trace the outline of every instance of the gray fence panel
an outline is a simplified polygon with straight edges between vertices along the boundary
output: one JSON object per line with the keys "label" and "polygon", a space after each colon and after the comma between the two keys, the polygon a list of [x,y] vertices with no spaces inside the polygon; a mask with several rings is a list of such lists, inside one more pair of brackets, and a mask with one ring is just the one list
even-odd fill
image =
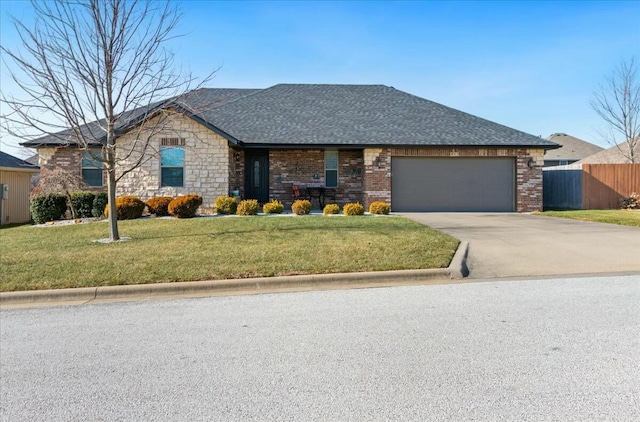
{"label": "gray fence panel", "polygon": [[544,209],[582,209],[582,169],[549,169],[543,170],[543,205]]}

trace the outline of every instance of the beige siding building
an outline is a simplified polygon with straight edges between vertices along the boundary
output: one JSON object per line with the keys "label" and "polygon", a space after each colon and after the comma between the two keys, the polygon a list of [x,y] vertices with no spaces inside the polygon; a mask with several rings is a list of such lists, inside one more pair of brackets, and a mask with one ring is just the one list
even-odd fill
{"label": "beige siding building", "polygon": [[39,168],[25,161],[0,151],[0,224],[17,223],[27,222],[31,219],[29,207],[32,173],[39,173]]}

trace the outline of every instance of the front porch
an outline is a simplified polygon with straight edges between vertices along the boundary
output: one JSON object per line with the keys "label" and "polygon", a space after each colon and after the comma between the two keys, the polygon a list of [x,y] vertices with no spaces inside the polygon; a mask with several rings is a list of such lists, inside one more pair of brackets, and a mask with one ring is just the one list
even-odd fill
{"label": "front porch", "polygon": [[[363,202],[364,153],[362,149],[345,149],[335,150],[313,149],[274,149],[250,150],[230,149],[230,191],[239,190],[241,198],[256,199],[262,202],[276,199],[284,203],[286,208],[290,207],[295,199],[293,186],[298,185],[304,195],[308,186],[313,188],[326,187],[335,192],[335,200],[327,198],[326,203],[337,203],[341,205],[351,202]],[[317,197],[311,202],[315,210],[320,208]],[[337,162],[334,158],[337,153]]]}

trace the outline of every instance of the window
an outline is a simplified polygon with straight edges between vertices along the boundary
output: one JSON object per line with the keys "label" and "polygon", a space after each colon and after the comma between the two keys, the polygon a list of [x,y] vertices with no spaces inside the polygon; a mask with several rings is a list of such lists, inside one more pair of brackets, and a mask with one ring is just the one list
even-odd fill
{"label": "window", "polygon": [[161,170],[161,186],[165,186],[182,187],[184,179],[184,148],[180,146],[160,146]]}
{"label": "window", "polygon": [[325,186],[334,188],[337,187],[338,181],[338,151],[332,150],[326,150],[325,153]]}
{"label": "window", "polygon": [[90,186],[99,187],[103,186],[103,164],[100,160],[102,156],[101,152],[96,150],[90,151],[84,150],[82,157],[82,178],[85,183]]}

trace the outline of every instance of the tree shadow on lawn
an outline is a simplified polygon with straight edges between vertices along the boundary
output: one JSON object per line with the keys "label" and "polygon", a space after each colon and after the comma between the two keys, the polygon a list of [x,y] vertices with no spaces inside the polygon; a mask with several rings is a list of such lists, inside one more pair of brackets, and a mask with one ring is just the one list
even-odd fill
{"label": "tree shadow on lawn", "polygon": [[214,238],[222,236],[242,235],[246,235],[258,233],[266,233],[276,235],[280,233],[293,232],[319,232],[326,233],[334,230],[342,232],[369,232],[378,236],[382,235],[387,236],[391,236],[400,232],[410,232],[415,231],[415,228],[396,228],[392,231],[384,230],[374,227],[340,227],[330,228],[316,227],[292,228],[283,228],[267,230],[261,229],[222,230],[213,232],[168,235],[132,236],[133,239],[158,239],[181,238],[195,238],[204,236]]}

